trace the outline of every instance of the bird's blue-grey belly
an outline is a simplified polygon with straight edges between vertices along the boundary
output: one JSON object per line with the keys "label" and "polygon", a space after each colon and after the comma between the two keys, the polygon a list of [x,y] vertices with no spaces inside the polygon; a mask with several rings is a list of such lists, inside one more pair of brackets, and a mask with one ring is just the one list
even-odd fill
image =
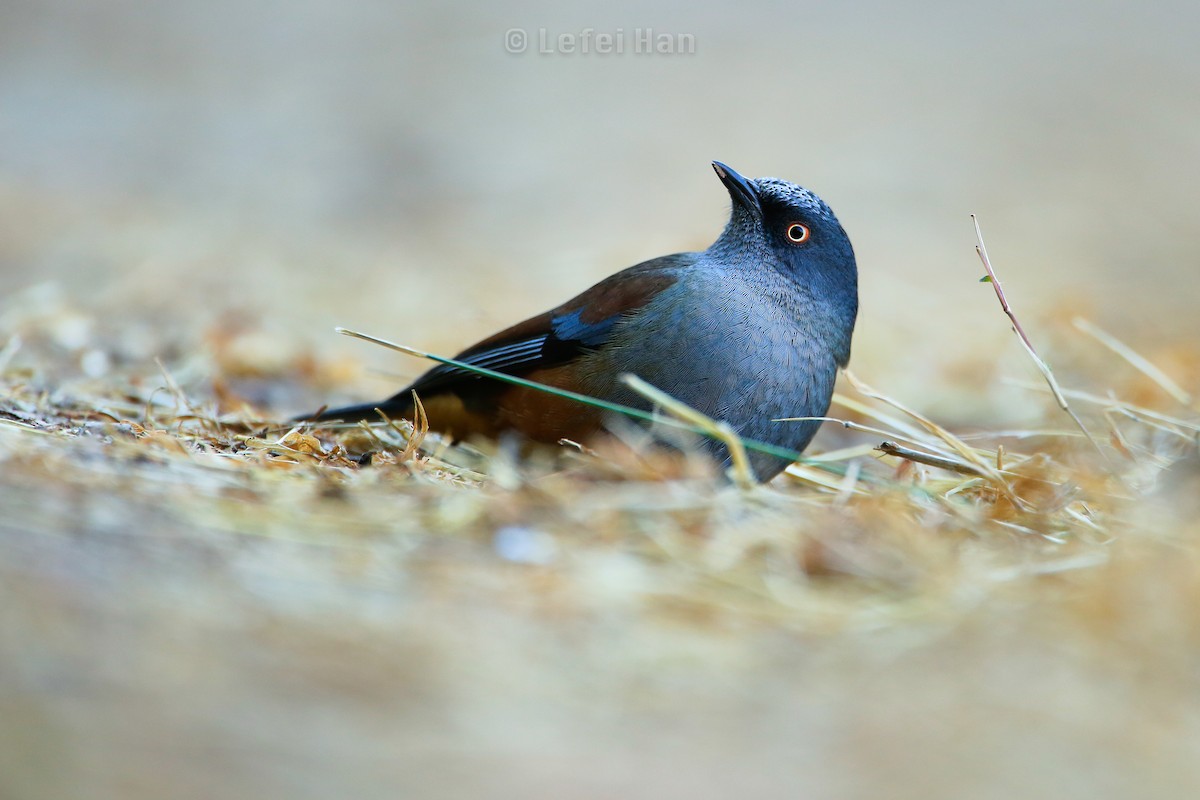
{"label": "bird's blue-grey belly", "polygon": [[[819,338],[808,334],[802,321],[786,313],[769,297],[757,296],[735,285],[707,294],[714,299],[703,314],[688,314],[689,303],[673,303],[670,295],[660,299],[655,315],[636,315],[620,323],[609,346],[587,358],[592,368],[586,370],[589,393],[645,409],[648,402],[610,377],[620,373],[633,373],[710,417],[728,422],[741,436],[796,451],[806,447],[820,425],[819,421],[777,421],[786,418],[823,416],[827,412],[837,371],[835,359]],[[762,454],[751,453],[752,464],[761,478],[775,475],[787,462]],[[711,441],[702,444],[724,462],[729,457],[723,446]]]}

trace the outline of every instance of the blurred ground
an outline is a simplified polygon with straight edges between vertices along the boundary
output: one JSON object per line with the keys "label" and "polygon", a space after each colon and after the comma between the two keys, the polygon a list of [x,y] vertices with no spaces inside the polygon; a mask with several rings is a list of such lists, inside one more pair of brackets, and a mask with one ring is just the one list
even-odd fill
{"label": "blurred ground", "polygon": [[[141,397],[165,384],[156,356],[191,398],[221,404],[223,387],[275,420],[319,404],[386,394],[424,366],[331,333],[337,324],[448,352],[641,259],[710,243],[729,204],[707,163],[717,157],[748,175],[779,175],[816,189],[836,210],[858,250],[863,302],[853,367],[875,385],[961,431],[1051,423],[1043,396],[1010,384],[1036,378],[980,277],[969,213],[978,214],[1008,293],[1059,375],[1098,395],[1132,386],[1130,367],[1099,352],[1066,323],[1078,312],[1118,334],[1195,393],[1200,155],[1200,7],[1183,3],[1017,3],[991,9],[953,3],[757,4],[730,11],[675,4],[466,4],[420,9],[377,3],[99,3],[9,0],[0,9],[0,341],[10,400],[67,408],[82,398]],[[543,511],[560,553],[551,566],[514,565],[495,555],[496,527],[529,523],[530,502],[508,492],[357,480],[350,502],[331,506],[320,474],[264,489],[237,481],[185,508],[142,453],[114,458],[99,422],[77,442],[4,436],[0,483],[0,797],[464,796],[761,795],[849,796],[1182,796],[1196,789],[1195,515],[1161,518],[1133,504],[1116,557],[1075,577],[1000,581],[953,545],[922,543],[911,585],[805,591],[801,613],[697,612],[683,601],[691,567],[610,546],[597,519]],[[505,53],[506,30],[530,35],[642,29],[695,36],[694,55]],[[805,510],[795,529],[842,525]],[[573,524],[595,556],[571,555]]]}

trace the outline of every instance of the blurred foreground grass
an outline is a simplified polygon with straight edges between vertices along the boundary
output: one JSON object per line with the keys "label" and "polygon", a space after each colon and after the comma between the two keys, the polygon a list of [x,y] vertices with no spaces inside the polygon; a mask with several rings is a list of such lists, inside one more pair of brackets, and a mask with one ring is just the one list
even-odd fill
{"label": "blurred foreground grass", "polygon": [[[399,430],[285,430],[272,426],[356,374],[250,323],[225,320],[203,335],[171,334],[136,314],[96,327],[55,289],[43,287],[4,309],[0,427],[0,797],[442,797],[761,796],[1182,797],[1200,787],[1198,682],[1200,577],[1200,459],[1196,447],[1200,354],[1186,345],[1138,355],[1163,366],[1179,386],[1168,386],[1072,326],[1049,327],[1048,357],[1104,458],[1044,393],[1032,368],[1006,375],[993,353],[943,371],[983,393],[1000,380],[1026,382],[1043,418],[1019,430],[1002,430],[988,419],[958,420],[950,435],[846,384],[832,413],[854,426],[827,425],[811,462],[748,494],[722,485],[702,466],[616,448],[522,461],[503,451],[466,462],[428,437],[418,450]],[[957,472],[886,457],[873,450],[885,438],[957,465]],[[140,354],[166,353],[161,370]]]}

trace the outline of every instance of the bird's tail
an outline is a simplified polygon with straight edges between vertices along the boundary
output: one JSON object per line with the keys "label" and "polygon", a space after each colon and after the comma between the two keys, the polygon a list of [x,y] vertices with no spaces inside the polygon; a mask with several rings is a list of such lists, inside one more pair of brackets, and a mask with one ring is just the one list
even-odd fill
{"label": "bird's tail", "polygon": [[294,418],[292,422],[327,422],[338,421],[350,423],[361,421],[382,422],[381,412],[389,418],[396,419],[410,415],[413,408],[411,393],[403,393],[380,402],[360,404],[325,410]]}

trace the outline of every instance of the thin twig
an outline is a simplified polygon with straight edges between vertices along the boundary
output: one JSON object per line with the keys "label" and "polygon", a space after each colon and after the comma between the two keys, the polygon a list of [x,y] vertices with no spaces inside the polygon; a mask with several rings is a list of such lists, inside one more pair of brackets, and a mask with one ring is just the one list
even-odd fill
{"label": "thin twig", "polygon": [[847,369],[843,373],[852,386],[863,395],[886,404],[902,412],[917,422],[930,433],[937,437],[962,458],[964,462],[973,467],[983,476],[992,481],[995,485],[1015,506],[1024,510],[1029,507],[1025,500],[1019,497],[998,470],[975,449],[970,447],[955,435],[925,416],[868,386]]}
{"label": "thin twig", "polygon": [[977,236],[976,250],[1003,310],[1010,320],[1014,331],[1048,384],[1056,402],[1062,411],[1069,415],[1103,459],[1111,467],[1111,461],[1081,420],[1070,407],[1057,383],[1050,368],[1038,354],[1008,302],[999,279],[991,264],[987,253],[978,219],[973,213],[971,216]]}
{"label": "thin twig", "polygon": [[851,370],[845,370],[844,374],[852,386],[863,395],[887,404],[911,417],[929,432],[936,436],[967,463],[976,468],[979,473],[992,479],[1007,489],[1007,485],[1003,477],[993,469],[988,460],[983,458],[975,449],[968,446],[944,428],[918,412],[909,408],[893,398],[884,395],[863,382]]}
{"label": "thin twig", "polygon": [[890,441],[883,441],[875,449],[885,454],[934,467],[955,472],[961,474],[979,477],[985,477],[984,473],[973,465],[924,453],[907,448]]}
{"label": "thin twig", "polygon": [[[937,449],[935,445],[916,436],[909,436],[894,430],[890,430],[866,425],[842,418],[823,416],[811,416],[807,417],[794,417],[775,419],[774,422],[817,421],[834,423],[847,430],[876,436],[891,437],[915,445],[932,449]],[[809,460],[829,460],[829,453],[824,453],[818,458],[812,458]],[[915,430],[905,424],[905,430]]]}

